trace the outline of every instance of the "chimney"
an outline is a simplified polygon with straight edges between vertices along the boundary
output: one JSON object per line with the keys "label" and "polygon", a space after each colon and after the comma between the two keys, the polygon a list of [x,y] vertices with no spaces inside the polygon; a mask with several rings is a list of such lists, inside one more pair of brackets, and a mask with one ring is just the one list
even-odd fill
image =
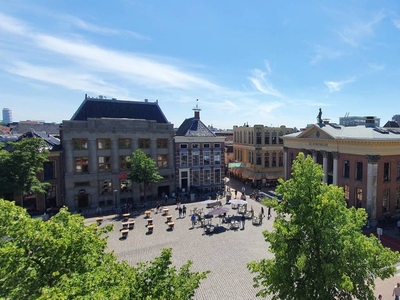
{"label": "chimney", "polygon": [[[200,113],[201,109],[198,107],[198,103],[196,103],[196,107],[194,109],[193,107],[194,113],[194,118],[196,119],[200,119]],[[196,99],[196,102],[198,102],[198,99]]]}

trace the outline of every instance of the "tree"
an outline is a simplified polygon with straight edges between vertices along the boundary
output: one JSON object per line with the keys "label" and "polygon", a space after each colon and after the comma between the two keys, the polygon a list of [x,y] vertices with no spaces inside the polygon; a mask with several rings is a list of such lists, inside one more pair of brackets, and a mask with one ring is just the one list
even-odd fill
{"label": "tree", "polygon": [[146,155],[142,150],[139,149],[132,153],[132,154],[128,161],[131,167],[131,172],[128,176],[132,181],[143,185],[144,197],[145,201],[147,198],[147,190],[151,183],[155,183],[163,179],[163,177],[159,175],[158,169],[154,160]]}
{"label": "tree", "polygon": [[102,228],[96,228],[96,224],[85,226],[83,217],[79,215],[71,215],[66,208],[62,208],[59,213],[46,222],[31,218],[23,208],[17,206],[12,202],[0,199],[0,299],[11,299],[142,299],[191,299],[201,280],[205,278],[208,272],[193,272],[189,270],[192,263],[190,260],[178,270],[171,266],[172,249],[163,249],[160,256],[151,262],[141,263],[134,267],[123,261],[119,262],[113,252],[106,252],[107,244],[106,234],[112,229],[112,225]]}
{"label": "tree", "polygon": [[36,138],[31,138],[29,139],[23,139],[19,141],[0,145],[0,197],[9,197],[13,195],[21,195],[31,193],[45,193],[49,183],[40,182],[37,176],[43,169],[44,162],[48,161],[48,156],[49,152],[46,148],[44,140]]}
{"label": "tree", "polygon": [[363,234],[361,229],[366,223],[367,215],[364,209],[346,208],[343,189],[339,187],[322,183],[323,173],[321,166],[314,163],[309,155],[306,159],[301,152],[293,163],[293,169],[292,178],[286,181],[280,180],[277,189],[277,193],[281,194],[284,200],[279,204],[276,200],[273,204],[277,214],[274,224],[274,232],[263,232],[266,241],[270,243],[269,249],[276,256],[272,259],[264,259],[247,264],[250,271],[257,274],[254,279],[256,287],[262,287],[258,294],[264,296],[272,294],[272,299],[374,299],[373,291],[375,278],[386,279],[395,274],[395,269],[393,265],[400,261],[399,253],[383,247],[375,236],[368,237]]}

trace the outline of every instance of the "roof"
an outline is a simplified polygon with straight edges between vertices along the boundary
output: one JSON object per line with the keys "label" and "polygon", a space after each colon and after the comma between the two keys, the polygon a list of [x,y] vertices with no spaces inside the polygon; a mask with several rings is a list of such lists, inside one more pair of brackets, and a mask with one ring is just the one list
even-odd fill
{"label": "roof", "polygon": [[176,132],[176,136],[198,137],[216,137],[216,136],[199,118],[193,117],[192,118],[186,119],[185,120],[180,126]]}
{"label": "roof", "polygon": [[71,119],[71,121],[86,121],[90,118],[121,118],[132,119],[153,120],[159,123],[168,123],[168,121],[159,107],[158,102],[138,101],[129,101],[123,100],[94,98],[85,96],[85,99]]}
{"label": "roof", "polygon": [[50,151],[59,151],[61,150],[60,139],[56,138],[53,136],[43,131],[36,131],[32,129],[19,137],[19,139],[28,138],[40,138],[44,140],[46,142],[47,148]]}
{"label": "roof", "polygon": [[387,128],[372,126],[361,125],[355,126],[346,126],[340,125],[333,123],[328,124],[314,124],[303,131],[290,134],[284,136],[284,137],[295,138],[316,138],[314,132],[319,131],[326,134],[321,134],[319,138],[324,139],[332,139],[343,140],[347,139],[358,140],[400,140],[400,128]]}
{"label": "roof", "polygon": [[13,123],[10,124],[11,132],[14,134],[23,134],[31,130],[39,131],[43,131],[53,135],[59,135],[60,129],[60,124],[56,123],[52,123],[36,122],[23,121],[19,122]]}

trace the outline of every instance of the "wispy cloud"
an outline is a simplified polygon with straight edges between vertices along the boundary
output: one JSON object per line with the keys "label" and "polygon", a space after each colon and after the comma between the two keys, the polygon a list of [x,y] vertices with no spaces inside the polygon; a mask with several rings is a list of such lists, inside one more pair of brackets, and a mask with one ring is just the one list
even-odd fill
{"label": "wispy cloud", "polygon": [[341,56],[343,54],[339,51],[336,51],[323,46],[317,45],[314,50],[315,54],[312,58],[310,62],[311,65],[315,65],[316,64],[320,61],[326,59],[335,59]]}
{"label": "wispy cloud", "polygon": [[372,70],[377,71],[381,71],[385,69],[386,65],[384,64],[373,63],[369,63],[368,65]]}
{"label": "wispy cloud", "polygon": [[24,23],[14,18],[8,16],[0,12],[0,30],[2,30],[9,33],[14,34],[22,35],[27,33],[28,32],[28,28],[26,27]]}
{"label": "wispy cloud", "polygon": [[252,70],[252,76],[248,78],[255,88],[262,93],[265,94],[281,98],[284,96],[280,92],[273,87],[272,82],[271,84],[267,78],[267,77],[271,72],[270,66],[269,65],[267,61],[266,63],[267,73],[257,69]]}
{"label": "wispy cloud", "polygon": [[361,41],[364,37],[374,35],[374,27],[382,21],[386,16],[384,12],[380,11],[373,16],[371,20],[365,21],[355,21],[352,25],[348,26],[337,32],[338,36],[340,37],[342,41],[354,47],[358,47]]}
{"label": "wispy cloud", "polygon": [[333,81],[324,81],[325,85],[327,86],[330,93],[337,92],[341,90],[344,85],[351,83],[355,81],[355,79],[350,79],[348,80],[335,82]]}

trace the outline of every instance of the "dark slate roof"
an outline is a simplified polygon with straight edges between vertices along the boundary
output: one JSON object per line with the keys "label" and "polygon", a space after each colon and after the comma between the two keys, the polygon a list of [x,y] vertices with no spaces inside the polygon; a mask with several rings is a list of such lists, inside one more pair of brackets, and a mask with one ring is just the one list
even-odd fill
{"label": "dark slate roof", "polygon": [[176,136],[206,137],[214,137],[216,136],[207,126],[202,123],[200,119],[193,117],[192,118],[186,119],[185,120],[181,125],[176,132]]}
{"label": "dark slate roof", "polygon": [[36,131],[32,129],[32,130],[29,131],[20,136],[19,139],[20,140],[24,138],[40,138],[44,140],[46,142],[47,148],[50,151],[59,151],[61,150],[60,139],[54,137],[46,132],[42,131]]}
{"label": "dark slate roof", "polygon": [[25,121],[27,122],[18,122],[10,124],[12,134],[23,134],[31,130],[48,132],[47,133],[49,134],[58,136],[59,134],[60,128],[60,124],[56,123],[33,122],[31,122]]}
{"label": "dark slate roof", "polygon": [[398,123],[395,121],[389,121],[382,127],[389,128],[387,127],[392,128],[398,128],[400,127]]}
{"label": "dark slate roof", "polygon": [[135,119],[154,120],[158,123],[168,123],[168,121],[159,107],[158,102],[151,102],[143,101],[145,102],[133,101],[125,101],[113,99],[104,99],[85,97],[86,98],[70,120],[75,121],[87,121],[88,118],[120,118]]}

